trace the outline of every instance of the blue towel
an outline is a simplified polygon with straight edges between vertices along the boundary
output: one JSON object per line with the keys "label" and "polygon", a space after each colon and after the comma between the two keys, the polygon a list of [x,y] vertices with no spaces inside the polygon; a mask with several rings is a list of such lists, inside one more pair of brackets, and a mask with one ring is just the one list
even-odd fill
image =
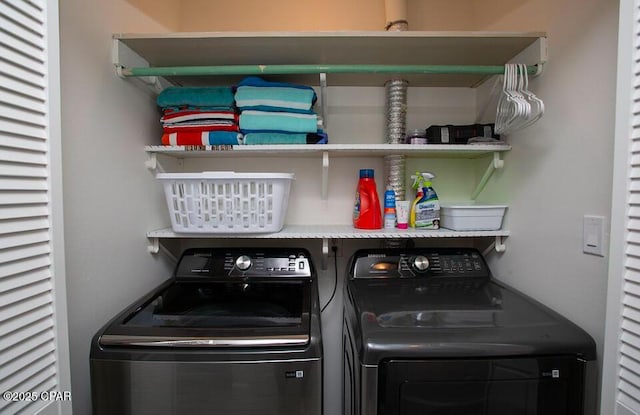
{"label": "blue towel", "polygon": [[234,97],[232,88],[228,87],[167,87],[157,96],[157,105],[163,108],[166,107],[184,106],[203,107],[233,108],[234,102]]}
{"label": "blue towel", "polygon": [[236,132],[226,131],[209,131],[209,145],[238,145],[242,139],[242,135]]}
{"label": "blue towel", "polygon": [[242,86],[265,87],[277,87],[290,88],[307,89],[314,91],[310,86],[281,82],[277,82],[267,81],[259,77],[255,76],[248,76],[242,80],[238,83],[238,87]]}
{"label": "blue towel", "polygon": [[272,107],[265,105],[260,105],[256,106],[246,106],[241,108],[242,111],[254,110],[254,111],[277,112],[285,112],[296,113],[309,114],[313,114],[316,112],[312,109],[308,110],[298,110],[291,108]]}
{"label": "blue towel", "polygon": [[282,112],[274,112],[252,111],[243,111],[240,116],[239,126],[242,132],[282,132],[305,133],[313,133],[317,131],[317,114],[306,114]]}
{"label": "blue towel", "polygon": [[297,112],[308,112],[311,110],[315,96],[315,92],[311,89],[307,89],[284,87],[263,87],[241,86],[236,89],[235,98],[236,106],[241,109],[256,109],[259,107],[268,107],[263,109],[281,111],[293,110]]}

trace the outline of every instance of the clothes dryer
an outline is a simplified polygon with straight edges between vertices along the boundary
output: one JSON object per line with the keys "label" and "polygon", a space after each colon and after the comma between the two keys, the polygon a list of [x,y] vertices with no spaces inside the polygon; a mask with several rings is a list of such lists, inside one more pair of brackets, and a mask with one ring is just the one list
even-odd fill
{"label": "clothes dryer", "polygon": [[351,258],[346,286],[343,332],[344,352],[344,403],[346,415],[581,415],[595,413],[596,361],[595,342],[585,331],[545,306],[494,279],[482,255],[475,249],[425,248],[402,250],[360,250]]}

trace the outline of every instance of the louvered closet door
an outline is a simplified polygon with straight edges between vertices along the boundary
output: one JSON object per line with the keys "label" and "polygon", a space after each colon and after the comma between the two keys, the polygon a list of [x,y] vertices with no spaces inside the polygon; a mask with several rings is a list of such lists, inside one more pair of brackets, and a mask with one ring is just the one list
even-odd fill
{"label": "louvered closet door", "polygon": [[640,16],[640,0],[635,0],[633,6],[633,44],[634,52],[633,87],[631,113],[631,132],[628,151],[627,205],[626,224],[627,232],[621,296],[622,309],[620,323],[621,328],[618,360],[619,366],[618,401],[617,412],[623,414],[631,413],[640,415],[640,24],[638,20]]}
{"label": "louvered closet door", "polygon": [[0,414],[61,413],[65,396],[49,395],[48,391],[64,391],[69,387],[61,385],[59,344],[67,342],[57,337],[56,310],[60,308],[65,293],[55,290],[65,285],[56,284],[53,249],[52,207],[51,153],[52,143],[59,145],[59,131],[51,128],[60,124],[50,117],[59,116],[58,110],[52,111],[50,82],[60,82],[57,68],[51,78],[50,57],[57,64],[58,47],[51,52],[48,42],[52,28],[48,24],[55,25],[55,40],[57,44],[57,1],[43,0],[0,0],[0,394]]}
{"label": "louvered closet door", "polygon": [[617,96],[612,209],[610,262],[609,269],[609,291],[607,297],[607,312],[603,372],[601,415],[640,415],[640,20],[640,0],[620,0]]}

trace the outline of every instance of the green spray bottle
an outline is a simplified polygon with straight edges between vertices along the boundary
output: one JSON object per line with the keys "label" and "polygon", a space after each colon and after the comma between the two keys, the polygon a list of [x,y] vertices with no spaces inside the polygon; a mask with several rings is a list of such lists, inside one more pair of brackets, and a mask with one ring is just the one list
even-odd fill
{"label": "green spray bottle", "polygon": [[415,197],[410,207],[409,220],[409,226],[415,228],[415,206],[423,196],[423,192],[424,178],[420,172],[416,172],[415,174],[410,177],[414,180],[412,185],[412,189],[414,189],[415,193]]}
{"label": "green spray bottle", "polygon": [[415,228],[428,229],[439,229],[440,219],[440,207],[437,194],[432,186],[432,180],[436,176],[430,172],[416,172],[416,174],[411,176],[414,180],[413,188],[417,190],[415,199],[411,207],[410,216],[410,226]]}

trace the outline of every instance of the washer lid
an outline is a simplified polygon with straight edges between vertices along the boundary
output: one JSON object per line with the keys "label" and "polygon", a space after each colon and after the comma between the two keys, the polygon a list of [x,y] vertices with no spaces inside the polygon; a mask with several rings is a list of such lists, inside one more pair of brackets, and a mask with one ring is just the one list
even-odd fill
{"label": "washer lid", "polygon": [[359,328],[362,337],[361,358],[363,364],[375,364],[386,358],[412,357],[416,358],[525,355],[538,354],[578,354],[589,360],[596,358],[594,341],[586,332],[556,313],[531,299],[493,280],[463,279],[433,279],[353,280],[348,282],[348,294],[353,306],[355,326]]}
{"label": "washer lid", "polygon": [[100,338],[100,344],[104,346],[155,346],[178,347],[237,347],[294,346],[307,345],[310,340],[310,325],[312,285],[312,280],[279,280],[242,283],[187,281],[174,281],[164,286],[138,305],[123,313],[107,328]]}

